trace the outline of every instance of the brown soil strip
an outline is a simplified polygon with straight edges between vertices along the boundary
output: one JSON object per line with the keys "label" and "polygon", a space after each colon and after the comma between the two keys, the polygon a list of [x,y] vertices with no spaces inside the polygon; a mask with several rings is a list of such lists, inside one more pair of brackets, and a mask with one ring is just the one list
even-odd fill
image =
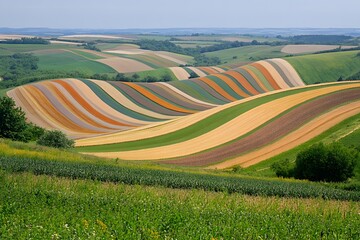
{"label": "brown soil strip", "polygon": [[198,154],[173,160],[167,160],[161,162],[172,164],[187,166],[205,166],[227,159],[234,157],[257,148],[259,148],[282,137],[298,128],[306,122],[332,108],[353,100],[360,99],[360,89],[342,91],[311,101],[300,106],[263,127],[252,134],[239,140],[213,150]]}

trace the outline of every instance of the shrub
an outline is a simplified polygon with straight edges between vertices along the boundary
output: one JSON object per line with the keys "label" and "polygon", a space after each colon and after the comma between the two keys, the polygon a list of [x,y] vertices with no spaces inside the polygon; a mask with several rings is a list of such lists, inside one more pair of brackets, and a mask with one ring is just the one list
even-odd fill
{"label": "shrub", "polygon": [[358,153],[355,149],[351,149],[344,146],[338,143],[334,143],[329,145],[325,145],[321,143],[314,145],[309,148],[304,150],[297,155],[296,163],[294,171],[295,178],[302,179],[307,179],[313,181],[319,181],[338,182],[345,181],[350,177],[354,176],[354,170],[356,161],[359,157]]}
{"label": "shrub", "polygon": [[277,177],[282,177],[286,178],[293,177],[294,175],[294,168],[293,164],[290,163],[289,159],[284,159],[282,160],[281,160],[272,164],[271,167],[271,168],[275,173]]}
{"label": "shrub", "polygon": [[66,135],[62,132],[57,130],[52,130],[54,131],[47,131],[38,139],[37,144],[50,147],[59,148],[70,148],[74,147],[74,140],[70,139],[68,139]]}

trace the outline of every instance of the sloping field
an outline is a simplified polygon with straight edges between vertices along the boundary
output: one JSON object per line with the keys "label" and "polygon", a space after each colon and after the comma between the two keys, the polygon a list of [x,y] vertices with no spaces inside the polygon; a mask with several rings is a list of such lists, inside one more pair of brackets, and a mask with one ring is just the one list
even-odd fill
{"label": "sloping field", "polygon": [[355,83],[329,84],[325,85],[305,87],[294,90],[288,90],[254,97],[238,101],[169,122],[153,127],[146,127],[132,131],[86,139],[77,141],[77,145],[85,145],[97,142],[108,143],[112,141],[117,143],[98,146],[79,148],[81,152],[95,151],[94,155],[129,160],[160,160],[164,163],[188,166],[204,166],[213,165],[217,168],[224,168],[239,164],[246,166],[253,164],[300,144],[308,140],[343,120],[360,112],[360,82]]}
{"label": "sloping field", "polygon": [[286,58],[287,61],[293,66],[305,83],[310,84],[336,81],[340,78],[344,79],[357,73],[360,72],[360,56],[357,55],[360,51],[348,51],[346,52],[340,52],[319,54],[300,56]]}
{"label": "sloping field", "polygon": [[[161,122],[203,111],[214,107],[273,90],[285,89],[304,85],[296,73],[286,61],[279,59],[275,59],[271,61],[263,61],[255,63],[250,66],[239,68],[221,73],[218,72],[225,70],[217,67],[203,67],[198,70],[209,73],[215,73],[197,79],[166,83],[153,83],[149,84],[141,83],[107,82],[93,80],[63,79],[41,82],[16,88],[8,92],[8,95],[14,98],[18,106],[22,107],[27,114],[29,120],[41,126],[60,129],[73,138],[80,138],[127,130]],[[292,83],[289,79],[295,79]]]}
{"label": "sloping field", "polygon": [[[314,45],[288,45],[284,46],[281,50],[281,52],[291,54],[313,53],[321,51],[332,50],[339,48],[339,45],[316,45],[312,44]],[[348,49],[353,48],[356,46],[341,46],[342,49]]]}

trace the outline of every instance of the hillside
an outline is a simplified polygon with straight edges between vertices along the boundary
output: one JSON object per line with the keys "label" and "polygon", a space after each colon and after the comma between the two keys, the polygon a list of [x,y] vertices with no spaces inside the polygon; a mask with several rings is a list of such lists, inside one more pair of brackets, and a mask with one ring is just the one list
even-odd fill
{"label": "hillside", "polygon": [[336,81],[340,78],[345,79],[359,72],[360,72],[360,57],[357,55],[360,51],[347,51],[343,52],[339,52],[319,54],[308,55],[285,58],[296,70],[305,83],[310,84],[328,82],[332,82]]}

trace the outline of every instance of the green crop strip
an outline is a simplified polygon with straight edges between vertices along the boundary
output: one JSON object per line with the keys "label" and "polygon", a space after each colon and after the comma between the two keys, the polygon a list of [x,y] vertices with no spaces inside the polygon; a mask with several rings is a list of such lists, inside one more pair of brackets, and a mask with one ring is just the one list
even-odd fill
{"label": "green crop strip", "polygon": [[132,185],[137,184],[151,186],[160,186],[177,189],[201,189],[209,191],[236,193],[259,196],[275,196],[284,197],[315,198],[360,201],[360,192],[353,192],[325,187],[318,184],[313,184],[305,182],[289,182],[274,180],[270,181],[266,180],[235,177],[229,177],[181,172],[146,169],[127,168],[105,165],[96,165],[87,163],[65,162],[23,158],[2,156],[0,159],[0,168],[9,172],[30,172],[36,175],[45,175],[75,179],[87,179],[108,182],[131,184]]}
{"label": "green crop strip", "polygon": [[106,152],[125,151],[143,149],[167,145],[174,144],[194,138],[212,130],[233,119],[243,113],[251,109],[273,100],[290,95],[321,88],[329,86],[315,86],[309,88],[295,89],[270,95],[262,97],[234,106],[212,115],[190,126],[168,134],[143,140],[119,143],[102,145],[95,146],[79,147],[76,149],[80,152]]}

